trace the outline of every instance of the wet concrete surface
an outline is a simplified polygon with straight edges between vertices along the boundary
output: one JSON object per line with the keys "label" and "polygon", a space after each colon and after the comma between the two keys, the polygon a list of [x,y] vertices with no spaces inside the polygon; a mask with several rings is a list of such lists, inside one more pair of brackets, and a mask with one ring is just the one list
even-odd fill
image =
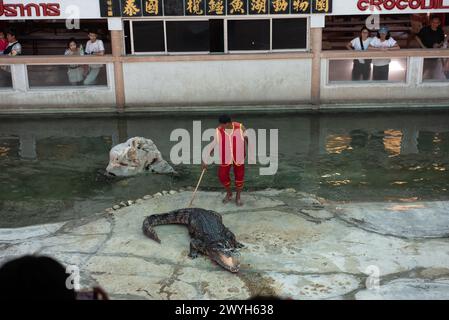
{"label": "wet concrete surface", "polygon": [[202,256],[194,260],[187,257],[190,240],[185,226],[173,225],[156,227],[161,245],[145,237],[141,230],[143,219],[148,215],[187,207],[192,195],[192,191],[166,192],[125,203],[98,213],[92,213],[90,217],[61,223],[13,229],[0,229],[0,263],[25,254],[39,254],[52,256],[65,264],[75,264],[80,268],[82,288],[100,284],[114,299],[246,299],[254,295],[275,295],[297,299],[449,299],[449,204],[445,201],[400,203],[390,202],[334,202],[292,189],[276,190],[271,189],[243,194],[244,207],[237,207],[233,203],[222,204],[223,193],[199,191],[193,206],[214,210],[222,214],[225,225],[232,230],[245,246],[241,251],[241,271],[237,274],[231,274]]}

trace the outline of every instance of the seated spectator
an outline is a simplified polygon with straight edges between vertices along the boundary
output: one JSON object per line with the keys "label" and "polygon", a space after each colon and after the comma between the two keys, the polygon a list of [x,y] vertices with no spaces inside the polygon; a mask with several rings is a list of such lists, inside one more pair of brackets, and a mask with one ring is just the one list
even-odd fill
{"label": "seated spectator", "polygon": [[[80,65],[70,65],[67,73],[68,75],[69,82],[73,85],[77,85],[81,84],[84,79],[85,70],[84,66]],[[69,40],[66,51],[65,51],[64,55],[69,56],[80,56],[84,54],[83,52],[74,38],[73,38]]]}
{"label": "seated spectator", "polygon": [[93,291],[77,293],[74,289],[67,288],[67,282],[69,275],[61,264],[52,258],[43,256],[34,256],[28,255],[5,263],[0,269],[0,301],[5,300],[20,300],[24,301],[31,300],[69,300],[102,299],[107,300],[108,298],[105,292],[99,288],[94,288]]}
{"label": "seated spectator", "polygon": [[16,32],[14,29],[10,29],[6,31],[6,37],[8,42],[8,46],[4,49],[3,54],[6,55],[12,56],[21,55],[22,53],[22,47],[18,40],[16,38]]}
{"label": "seated spectator", "polygon": [[[371,66],[371,59],[353,59],[352,81],[366,80],[370,80]],[[355,38],[346,45],[346,48],[349,50],[363,51],[368,50],[370,44],[372,40],[369,36],[369,29],[365,26],[361,29],[360,36]]]}
{"label": "seated spectator", "polygon": [[[89,36],[89,40],[86,45],[85,54],[88,55],[96,55],[100,56],[104,55],[105,50],[102,40],[97,39],[98,35],[96,31],[90,31],[88,35]],[[100,71],[103,65],[90,65],[88,73],[84,81],[84,85],[90,85],[95,84]]]}
{"label": "seated spectator", "polygon": [[8,45],[8,41],[7,41],[5,33],[2,31],[0,31],[0,55],[2,55],[4,50],[6,49]]}
{"label": "seated spectator", "polygon": [[[441,27],[441,19],[437,16],[433,16],[430,21],[430,25],[423,27],[417,35],[416,39],[422,48],[426,48],[430,49],[437,48],[442,48],[444,44],[445,39],[445,35]],[[444,59],[434,58],[424,58],[423,75],[423,79],[445,79],[446,77],[444,73],[443,67],[446,68]]]}
{"label": "seated spectator", "polygon": [[[400,48],[396,41],[390,35],[388,27],[384,26],[379,29],[377,36],[370,42],[369,50],[385,51],[394,50],[399,50]],[[372,63],[373,63],[373,80],[388,80],[389,76],[389,65],[391,61],[390,59],[374,59]]]}

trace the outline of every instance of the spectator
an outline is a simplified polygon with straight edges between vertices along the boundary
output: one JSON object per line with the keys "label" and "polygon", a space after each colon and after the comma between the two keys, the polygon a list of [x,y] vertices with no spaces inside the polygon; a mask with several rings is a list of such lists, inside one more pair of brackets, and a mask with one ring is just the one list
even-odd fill
{"label": "spectator", "polygon": [[[388,27],[384,26],[379,29],[377,36],[370,42],[369,50],[385,51],[394,50],[399,50],[400,48],[396,41],[390,35]],[[391,61],[390,59],[374,59],[372,63],[373,63],[373,80],[388,80],[389,76],[389,65]]]}
{"label": "spectator", "polygon": [[[353,61],[352,80],[354,81],[365,80],[369,80],[371,71],[371,59],[355,59]],[[369,29],[365,26],[361,29],[360,36],[355,38],[346,45],[347,49],[350,50],[363,51],[368,50],[370,44],[372,40],[369,36]]]}
{"label": "spectator", "polygon": [[445,38],[444,32],[441,27],[441,19],[437,16],[432,16],[430,25],[423,27],[417,35],[416,39],[422,48],[442,48]]}
{"label": "spectator", "polygon": [[[96,55],[100,56],[104,55],[104,51],[105,51],[103,42],[99,39],[97,39],[98,35],[96,31],[90,31],[88,35],[90,40],[86,43],[86,49],[85,53],[88,55]],[[90,65],[88,73],[84,81],[84,85],[90,85],[95,84],[100,71],[103,65]]]}
{"label": "spectator", "polygon": [[5,33],[2,31],[0,31],[0,55],[2,55],[4,50],[6,49],[8,45],[8,41],[7,41]]}
{"label": "spectator", "polygon": [[49,257],[25,256],[5,263],[0,270],[0,300],[75,300],[77,295],[73,289],[67,289],[66,284],[66,280],[68,276],[65,269],[61,264]]}
{"label": "spectator", "polygon": [[[73,85],[77,85],[81,84],[84,79],[84,76],[85,70],[84,66],[78,65],[70,65],[67,73],[68,75],[69,82]],[[78,44],[74,38],[71,38],[68,43],[67,48],[64,54],[67,56],[80,56],[84,54]]]}
{"label": "spectator", "polygon": [[103,289],[96,287],[89,291],[77,292],[73,289],[66,288],[70,274],[66,272],[66,268],[52,258],[43,256],[36,256],[28,255],[5,263],[0,269],[0,301],[5,300],[20,300],[24,301],[31,300],[87,300],[108,300],[108,296]]}
{"label": "spectator", "polygon": [[[417,35],[416,39],[422,48],[442,48],[444,44],[445,39],[445,35],[441,27],[441,19],[437,16],[432,16],[430,21],[430,25],[423,27]],[[423,68],[423,79],[444,79],[446,78],[443,72],[443,67],[446,62],[441,59],[437,58],[425,58]]]}
{"label": "spectator", "polygon": [[3,54],[6,55],[12,56],[21,55],[22,53],[22,47],[18,40],[16,38],[16,31],[13,29],[8,29],[6,33],[6,37],[8,42],[8,46],[4,49]]}

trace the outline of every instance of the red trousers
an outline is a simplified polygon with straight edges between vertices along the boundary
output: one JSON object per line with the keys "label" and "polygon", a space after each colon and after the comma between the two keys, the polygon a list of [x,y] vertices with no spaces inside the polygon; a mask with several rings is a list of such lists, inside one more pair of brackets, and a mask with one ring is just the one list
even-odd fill
{"label": "red trousers", "polygon": [[240,165],[238,166],[233,164],[231,165],[220,165],[218,169],[218,177],[221,183],[225,188],[229,188],[231,184],[230,174],[231,166],[233,167],[234,171],[235,182],[235,186],[237,190],[241,190],[243,188],[244,182],[244,176],[245,170],[244,165]]}

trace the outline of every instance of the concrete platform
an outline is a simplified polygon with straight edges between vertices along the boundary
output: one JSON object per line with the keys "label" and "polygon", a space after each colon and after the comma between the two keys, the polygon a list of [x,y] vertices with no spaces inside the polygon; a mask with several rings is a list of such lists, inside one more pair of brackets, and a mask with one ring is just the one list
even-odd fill
{"label": "concrete platform", "polygon": [[194,206],[216,210],[222,214],[225,223],[246,246],[241,252],[242,266],[240,273],[231,275],[204,257],[192,260],[187,256],[190,242],[186,227],[173,225],[156,227],[162,244],[151,241],[142,234],[141,225],[145,216],[187,206],[193,192],[185,191],[164,195],[148,196],[118,210],[108,209],[104,212],[92,214],[89,219],[15,229],[0,229],[0,263],[21,255],[34,253],[53,256],[65,264],[76,264],[80,269],[83,288],[99,283],[114,299],[246,299],[255,294],[273,294],[296,299],[449,299],[449,215],[447,202],[383,203],[336,203],[291,189],[259,191],[245,194],[243,198],[245,205],[239,208],[232,204],[221,204],[223,194],[216,192],[199,192]]}

